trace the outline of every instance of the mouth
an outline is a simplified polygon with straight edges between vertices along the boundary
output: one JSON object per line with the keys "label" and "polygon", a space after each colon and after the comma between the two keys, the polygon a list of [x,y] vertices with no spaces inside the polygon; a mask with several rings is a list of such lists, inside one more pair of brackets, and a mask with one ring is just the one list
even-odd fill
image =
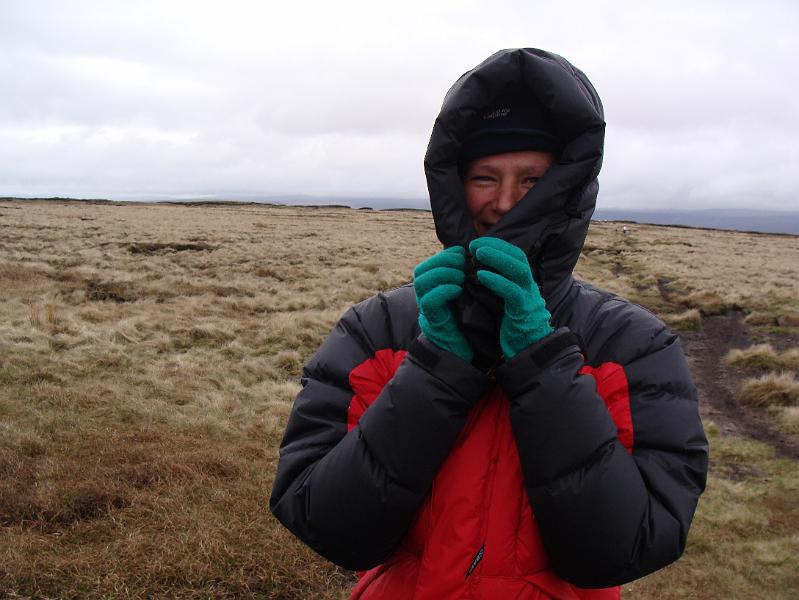
{"label": "mouth", "polygon": [[490,222],[482,220],[474,220],[473,223],[475,228],[478,233],[482,235],[486,231],[495,225],[495,222]]}

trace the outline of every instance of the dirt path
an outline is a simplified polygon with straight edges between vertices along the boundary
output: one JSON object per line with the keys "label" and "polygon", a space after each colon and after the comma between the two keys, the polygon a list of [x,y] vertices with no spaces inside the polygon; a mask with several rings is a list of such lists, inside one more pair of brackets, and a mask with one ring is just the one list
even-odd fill
{"label": "dirt path", "polygon": [[722,316],[703,316],[701,330],[697,332],[683,332],[681,336],[685,350],[700,396],[700,403],[703,419],[714,421],[725,433],[750,437],[773,446],[777,456],[799,460],[799,444],[789,439],[773,425],[771,417],[763,411],[738,405],[733,393],[746,374],[739,369],[726,364],[722,359],[731,348],[747,348],[752,342],[746,327],[742,323],[742,312],[734,311]]}

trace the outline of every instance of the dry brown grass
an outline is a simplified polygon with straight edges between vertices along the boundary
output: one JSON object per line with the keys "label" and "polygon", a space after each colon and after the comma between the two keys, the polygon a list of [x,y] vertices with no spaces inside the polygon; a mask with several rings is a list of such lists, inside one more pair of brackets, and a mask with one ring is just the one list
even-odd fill
{"label": "dry brown grass", "polygon": [[777,352],[771,344],[760,344],[744,349],[735,349],[729,352],[725,358],[727,363],[742,367],[775,370],[784,370],[799,371],[799,349],[794,348],[781,352]]}
{"label": "dry brown grass", "polygon": [[799,472],[795,461],[775,458],[773,450],[767,445],[721,434],[713,422],[705,422],[705,428],[710,441],[712,466],[707,490],[700,500],[699,508],[690,532],[686,553],[680,561],[648,577],[625,586],[622,598],[674,598],[757,600],[764,598],[793,600],[799,587],[799,536],[796,525],[799,520],[799,504],[796,500],[799,487]]}
{"label": "dry brown grass", "polygon": [[[429,213],[259,206],[182,206],[28,202],[0,204],[0,581],[0,596],[138,598],[344,598],[353,578],[304,548],[268,514],[267,501],[277,459],[277,449],[298,385],[299,370],[347,306],[376,292],[408,282],[413,266],[439,249]],[[628,586],[627,598],[787,598],[798,587],[796,558],[799,554],[796,463],[776,460],[763,448],[715,433],[712,441],[716,463],[708,492],[702,499],[686,558],[667,570]],[[626,236],[615,223],[596,223],[577,271],[585,278],[639,301],[673,323],[696,325],[702,306],[686,311],[681,298],[710,291],[726,304],[773,316],[770,326],[790,327],[790,315],[798,312],[796,239],[630,225]],[[762,475],[735,480],[744,467]]]}
{"label": "dry brown grass", "polygon": [[790,433],[795,435],[799,434],[799,406],[791,406],[784,409],[781,415],[782,426]]}
{"label": "dry brown grass", "polygon": [[675,314],[663,313],[660,316],[671,329],[678,331],[692,331],[699,330],[701,326],[701,314],[699,310],[695,309],[690,309],[683,312]]}
{"label": "dry brown grass", "polygon": [[777,426],[788,436],[793,436],[797,433],[795,409],[799,402],[799,381],[794,377],[799,370],[799,349],[793,348],[778,352],[769,342],[752,346],[748,348],[731,350],[724,358],[727,363],[749,370],[768,371],[758,378],[751,377],[743,381],[737,391],[738,401],[742,404],[767,409]]}
{"label": "dry brown grass", "polygon": [[[0,595],[49,595],[55,597],[192,597],[341,598],[353,577],[320,560],[299,544],[271,518],[266,507],[276,460],[276,449],[298,387],[297,377],[302,366],[346,307],[380,290],[406,283],[411,265],[438,249],[428,214],[371,214],[347,210],[251,207],[201,207],[25,203],[3,220],[0,233],[0,419],[0,524],[4,531],[0,548]],[[421,243],[402,243],[410,233]]]}
{"label": "dry brown grass", "polygon": [[799,382],[793,374],[787,373],[769,373],[760,377],[747,379],[741,386],[738,396],[739,401],[743,404],[754,406],[794,406],[799,405]]}
{"label": "dry brown grass", "polygon": [[721,434],[713,422],[705,422],[705,428],[710,440],[712,465],[707,490],[700,500],[699,509],[691,529],[686,553],[680,561],[652,575],[624,587],[622,598],[670,599],[681,600],[686,598],[752,600],[771,599],[792,600],[799,585],[798,557],[799,539],[796,525],[799,521],[799,504],[796,500],[799,487],[799,471],[795,461],[775,458],[773,450],[768,445]]}
{"label": "dry brown grass", "polygon": [[749,325],[762,326],[791,327],[799,327],[799,313],[793,312],[754,310],[745,317],[744,322]]}
{"label": "dry brown grass", "polygon": [[622,233],[621,225],[612,223],[595,223],[592,228],[581,265],[590,267],[594,274],[601,271],[603,284],[660,312],[674,311],[674,307],[694,308],[705,314],[718,314],[730,308],[739,308],[751,314],[749,323],[774,327],[793,328],[799,326],[799,237],[644,225],[627,225],[627,234]]}

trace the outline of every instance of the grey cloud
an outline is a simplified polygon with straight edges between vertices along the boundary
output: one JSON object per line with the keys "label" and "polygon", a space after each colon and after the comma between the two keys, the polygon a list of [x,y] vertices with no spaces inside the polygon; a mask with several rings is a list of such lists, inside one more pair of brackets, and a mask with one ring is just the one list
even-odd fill
{"label": "grey cloud", "polygon": [[567,56],[593,80],[604,101],[608,123],[607,148],[600,200],[606,206],[747,206],[799,208],[795,169],[799,114],[795,62],[799,49],[793,32],[799,10],[790,2],[734,2],[671,2],[667,8],[636,2],[570,4],[567,8],[526,2],[447,2],[389,6],[366,2],[304,3],[300,9],[272,3],[234,2],[224,5],[181,2],[160,3],[46,2],[0,4],[0,77],[11,83],[0,106],[0,194],[125,196],[257,194],[306,194],[418,198],[421,206],[426,195],[421,163],[431,126],[447,88],[463,72],[500,47],[540,46]]}

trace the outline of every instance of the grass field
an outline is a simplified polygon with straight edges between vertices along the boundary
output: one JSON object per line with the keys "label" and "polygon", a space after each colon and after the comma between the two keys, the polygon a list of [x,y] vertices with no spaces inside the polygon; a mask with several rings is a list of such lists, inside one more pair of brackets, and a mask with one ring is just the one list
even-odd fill
{"label": "grass field", "polygon": [[[408,282],[413,266],[439,249],[429,213],[251,205],[194,206],[0,201],[0,596],[48,598],[346,598],[354,576],[329,564],[298,543],[269,515],[267,506],[280,438],[297,390],[299,370],[346,308],[370,294]],[[712,453],[709,487],[701,501],[684,559],[660,572],[625,587],[625,598],[789,599],[799,595],[799,421],[796,395],[774,393],[774,387],[795,381],[799,323],[799,238],[664,227],[594,223],[577,274],[647,306],[684,333],[688,350],[701,342],[720,351],[718,380],[696,366]],[[711,336],[714,326],[730,317],[737,337]],[[756,402],[746,400],[753,381],[767,381]],[[716,401],[726,393],[733,399],[727,408]],[[736,347],[749,353],[726,355]]]}

